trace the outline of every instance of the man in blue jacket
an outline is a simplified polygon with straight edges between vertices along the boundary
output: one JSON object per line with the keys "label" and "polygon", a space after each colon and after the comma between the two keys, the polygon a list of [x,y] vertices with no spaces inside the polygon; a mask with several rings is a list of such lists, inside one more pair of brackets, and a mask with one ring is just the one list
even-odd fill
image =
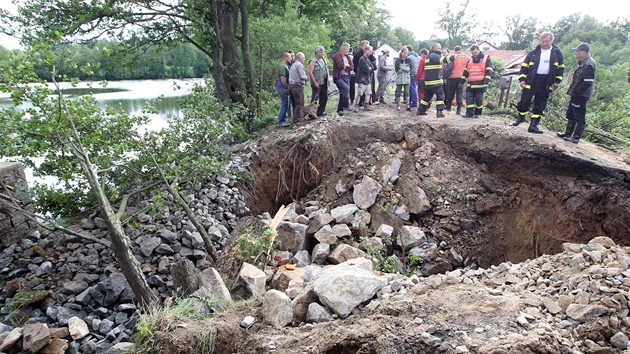
{"label": "man in blue jacket", "polygon": [[564,65],[562,52],[553,43],[554,37],[551,32],[544,32],[540,38],[540,44],[533,50],[529,52],[521,66],[520,72],[518,78],[520,86],[522,89],[521,98],[517,105],[518,117],[512,126],[516,126],[525,121],[532,99],[534,100],[530,124],[528,131],[530,133],[542,134],[544,132],[537,127],[539,123],[547,104],[550,93],[558,88],[562,80],[564,71]]}

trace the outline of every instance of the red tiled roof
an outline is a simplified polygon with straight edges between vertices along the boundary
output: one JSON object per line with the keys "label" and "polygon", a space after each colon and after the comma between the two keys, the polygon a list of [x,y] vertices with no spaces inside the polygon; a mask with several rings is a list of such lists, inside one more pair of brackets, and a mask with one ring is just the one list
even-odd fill
{"label": "red tiled roof", "polygon": [[[507,69],[516,65],[520,65],[524,59],[528,51],[522,50],[497,50],[495,51],[487,51],[483,53],[488,54],[492,58],[499,58],[503,61]],[[466,55],[471,56],[471,52],[468,50],[463,51]]]}

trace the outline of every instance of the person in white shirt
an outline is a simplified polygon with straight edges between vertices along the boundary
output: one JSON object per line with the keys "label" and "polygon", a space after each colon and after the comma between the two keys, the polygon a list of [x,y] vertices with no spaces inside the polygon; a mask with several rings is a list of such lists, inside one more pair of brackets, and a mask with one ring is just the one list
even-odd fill
{"label": "person in white shirt", "polygon": [[521,66],[518,78],[520,86],[522,89],[520,100],[517,105],[518,115],[516,121],[511,125],[516,126],[525,121],[533,99],[534,103],[528,132],[539,134],[544,133],[538,127],[549,98],[550,93],[558,88],[563,78],[564,70],[564,65],[562,52],[557,47],[553,45],[554,35],[550,32],[545,32],[540,37],[540,44],[533,50],[529,52]]}

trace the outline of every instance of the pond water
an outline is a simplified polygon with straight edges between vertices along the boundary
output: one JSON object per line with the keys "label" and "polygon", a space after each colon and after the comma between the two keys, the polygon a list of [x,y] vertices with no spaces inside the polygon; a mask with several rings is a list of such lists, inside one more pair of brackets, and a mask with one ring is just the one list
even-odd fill
{"label": "pond water", "polygon": [[[98,82],[89,83],[84,81],[74,87],[69,83],[64,82],[59,84],[63,94],[67,97],[79,95],[92,94],[102,107],[120,107],[129,115],[141,115],[144,105],[148,102],[162,96],[161,102],[157,106],[158,113],[148,115],[150,120],[146,129],[157,130],[165,126],[168,118],[182,115],[178,100],[182,97],[190,93],[195,84],[204,84],[204,79],[169,79],[167,80],[137,80],[111,81],[104,87]],[[43,183],[53,185],[57,182],[55,178],[34,178],[30,168],[25,168],[28,184],[32,186],[34,182]],[[0,93],[0,107],[13,105],[9,93]],[[11,158],[5,158],[0,160],[9,161],[16,160]],[[28,104],[24,104],[24,108],[28,108]],[[53,88],[52,84],[48,85]]]}
{"label": "pond water", "polygon": [[[120,107],[127,113],[131,115],[140,115],[145,104],[159,97],[163,96],[157,107],[158,113],[150,116],[151,120],[148,129],[158,129],[163,126],[168,118],[182,115],[178,101],[182,97],[189,94],[195,84],[203,84],[203,79],[167,79],[165,80],[135,80],[109,81],[104,88],[99,82],[81,82],[75,87],[65,81],[59,84],[63,94],[69,97],[79,95],[92,94],[102,107]],[[10,95],[2,93],[0,97],[0,105],[11,105]]]}

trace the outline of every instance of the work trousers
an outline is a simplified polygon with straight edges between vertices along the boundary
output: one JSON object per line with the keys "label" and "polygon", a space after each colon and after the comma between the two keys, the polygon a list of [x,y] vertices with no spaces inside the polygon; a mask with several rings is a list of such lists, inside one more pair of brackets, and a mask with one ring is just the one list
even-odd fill
{"label": "work trousers", "polygon": [[319,85],[319,88],[314,88],[316,87],[311,86],[312,90],[311,102],[313,102],[317,97],[319,100],[319,106],[317,110],[317,116],[321,116],[322,114],[325,110],[328,98],[328,90],[327,83],[326,83]]}
{"label": "work trousers", "polygon": [[292,99],[293,97],[294,109],[292,123],[298,123],[301,117],[304,105],[304,94],[303,85],[299,84],[289,84],[289,89]]}
{"label": "work trousers", "polygon": [[536,119],[541,117],[546,106],[551,92],[547,84],[548,80],[548,75],[536,75],[535,79],[530,88],[523,88],[520,99],[517,105],[517,110],[521,116],[527,115],[532,99],[534,100],[531,119],[532,118]]}
{"label": "work trousers", "polygon": [[436,97],[436,107],[437,111],[444,111],[444,89],[443,85],[434,85],[432,86],[427,86],[425,89],[424,96],[420,103],[419,110],[424,113],[428,108],[429,104],[434,94]]}
{"label": "work trousers", "polygon": [[457,107],[461,107],[463,104],[463,89],[464,89],[463,85],[460,85],[462,79],[458,78],[450,78],[447,82],[447,88],[445,106],[446,111],[451,109],[453,99],[455,98],[456,100]]}
{"label": "work trousers", "polygon": [[586,104],[589,98],[585,97],[571,97],[566,114],[567,120],[574,120],[579,123],[586,124],[585,115],[586,117]]}
{"label": "work trousers", "polygon": [[484,95],[486,88],[472,88],[468,87],[466,91],[466,116],[470,117],[474,115],[480,115],[482,114]]}

